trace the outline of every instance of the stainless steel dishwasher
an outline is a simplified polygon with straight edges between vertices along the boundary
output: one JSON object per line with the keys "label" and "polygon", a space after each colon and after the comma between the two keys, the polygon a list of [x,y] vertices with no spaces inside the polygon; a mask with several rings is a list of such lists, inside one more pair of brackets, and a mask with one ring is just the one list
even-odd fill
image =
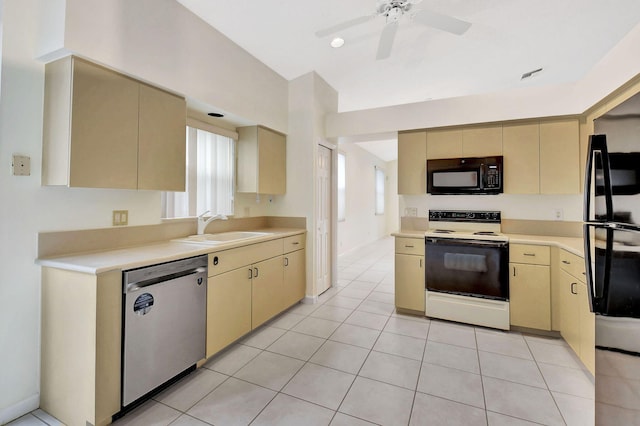
{"label": "stainless steel dishwasher", "polygon": [[205,357],[206,318],[207,256],[200,256],[152,266],[123,271],[123,335],[122,358],[122,405],[123,409],[135,402],[140,402],[153,391],[177,376],[195,369],[195,363]]}

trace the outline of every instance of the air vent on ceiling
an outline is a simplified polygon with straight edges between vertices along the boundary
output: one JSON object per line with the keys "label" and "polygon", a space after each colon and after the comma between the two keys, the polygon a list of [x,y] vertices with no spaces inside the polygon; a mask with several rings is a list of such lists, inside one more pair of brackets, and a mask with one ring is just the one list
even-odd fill
{"label": "air vent on ceiling", "polygon": [[540,68],[533,70],[526,73],[522,74],[521,79],[522,80],[530,78],[535,74],[536,74],[542,71],[543,69],[544,68]]}

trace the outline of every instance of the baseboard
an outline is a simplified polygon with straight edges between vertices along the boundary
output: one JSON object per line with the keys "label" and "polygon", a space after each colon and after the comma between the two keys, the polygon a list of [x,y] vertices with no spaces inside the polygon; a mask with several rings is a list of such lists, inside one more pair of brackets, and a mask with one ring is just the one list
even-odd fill
{"label": "baseboard", "polygon": [[39,393],[37,393],[19,402],[8,407],[2,408],[0,411],[0,424],[3,425],[12,421],[18,418],[35,410],[39,407]]}
{"label": "baseboard", "polygon": [[318,301],[318,296],[305,296],[305,297],[302,301],[303,304],[316,304]]}

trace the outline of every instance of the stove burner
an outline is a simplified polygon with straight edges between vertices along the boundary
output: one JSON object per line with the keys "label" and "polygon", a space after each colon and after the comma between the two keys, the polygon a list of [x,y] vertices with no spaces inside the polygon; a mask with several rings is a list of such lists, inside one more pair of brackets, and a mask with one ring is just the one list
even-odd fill
{"label": "stove burner", "polygon": [[453,231],[452,230],[440,229],[436,229],[432,231],[433,233],[448,234],[453,233]]}
{"label": "stove burner", "polygon": [[476,231],[478,232],[474,232],[473,235],[482,235],[493,236],[497,236],[497,234],[495,232],[491,231]]}

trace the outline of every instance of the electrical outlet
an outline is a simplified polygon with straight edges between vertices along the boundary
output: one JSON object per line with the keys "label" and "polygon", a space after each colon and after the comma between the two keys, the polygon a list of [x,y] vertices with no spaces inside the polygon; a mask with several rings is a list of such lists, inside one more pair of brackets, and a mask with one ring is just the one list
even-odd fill
{"label": "electrical outlet", "polygon": [[30,176],[30,157],[26,156],[17,155],[13,155],[12,160],[12,174],[15,176]]}
{"label": "electrical outlet", "polygon": [[554,219],[557,220],[563,220],[563,210],[559,208],[555,208],[553,214],[554,212]]}
{"label": "electrical outlet", "polygon": [[113,210],[112,219],[113,226],[123,226],[128,224],[128,210]]}
{"label": "electrical outlet", "polygon": [[416,217],[417,215],[417,208],[413,207],[408,207],[404,209],[404,213],[405,217]]}

